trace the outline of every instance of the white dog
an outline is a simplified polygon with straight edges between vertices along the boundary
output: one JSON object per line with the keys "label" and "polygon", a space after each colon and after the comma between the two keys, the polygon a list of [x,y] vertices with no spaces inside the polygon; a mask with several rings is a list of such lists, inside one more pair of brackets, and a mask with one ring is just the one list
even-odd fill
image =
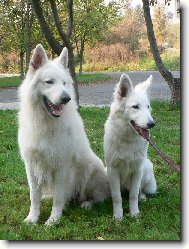
{"label": "white dog", "polygon": [[108,175],[111,192],[113,203],[113,216],[117,219],[122,219],[123,215],[121,192],[120,187],[126,187],[129,191],[129,207],[131,216],[135,216],[139,213],[138,204],[138,196],[145,197],[144,193],[152,194],[156,192],[156,183],[153,170],[153,165],[147,158],[148,143],[146,139],[148,136],[148,129],[152,128],[155,124],[151,114],[151,109],[147,94],[147,90],[152,80],[152,75],[145,82],[138,84],[134,89],[130,77],[124,74],[120,77],[120,81],[116,86],[114,94],[114,100],[111,106],[110,113],[105,125],[104,146],[106,164],[107,164]]}
{"label": "white dog", "polygon": [[40,203],[42,195],[50,190],[53,198],[53,205],[50,217],[45,224],[52,225],[58,222],[62,214],[65,204],[73,197],[78,196],[83,203],[84,208],[90,206],[92,202],[103,201],[106,197],[110,196],[107,174],[102,162],[92,151],[85,133],[83,123],[77,111],[73,87],[73,82],[67,67],[68,61],[68,55],[67,48],[64,48],[60,56],[53,61],[49,61],[43,48],[39,43],[34,52],[26,77],[19,90],[20,102],[18,138],[21,156],[24,161],[30,190],[30,198],[31,202],[30,211],[25,221],[35,223],[38,221],[40,212]]}

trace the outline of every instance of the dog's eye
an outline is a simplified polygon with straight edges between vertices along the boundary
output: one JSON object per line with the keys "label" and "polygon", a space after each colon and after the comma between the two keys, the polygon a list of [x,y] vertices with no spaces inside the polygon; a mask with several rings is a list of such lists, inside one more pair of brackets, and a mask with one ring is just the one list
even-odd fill
{"label": "dog's eye", "polygon": [[137,109],[139,109],[139,105],[133,105],[132,108]]}
{"label": "dog's eye", "polygon": [[54,83],[53,80],[48,80],[44,82],[48,84],[53,84]]}
{"label": "dog's eye", "polygon": [[147,108],[149,109],[150,107],[148,104]]}
{"label": "dog's eye", "polygon": [[66,82],[63,82],[63,85],[66,85]]}

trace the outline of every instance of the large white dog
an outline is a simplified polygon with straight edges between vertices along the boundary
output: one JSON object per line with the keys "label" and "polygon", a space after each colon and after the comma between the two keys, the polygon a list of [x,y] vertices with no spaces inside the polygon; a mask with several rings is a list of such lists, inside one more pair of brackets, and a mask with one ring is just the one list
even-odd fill
{"label": "large white dog", "polygon": [[83,123],[77,111],[73,87],[73,82],[67,67],[68,61],[68,55],[67,48],[64,48],[60,56],[53,61],[49,61],[43,47],[39,44],[34,51],[26,77],[19,90],[20,102],[18,138],[21,156],[24,161],[30,190],[30,196],[31,204],[29,213],[25,221],[35,223],[38,221],[40,212],[40,203],[42,195],[50,190],[53,198],[53,205],[50,217],[46,222],[47,225],[52,225],[58,222],[62,214],[65,204],[73,197],[78,196],[83,203],[83,206],[87,206],[94,202],[102,201],[110,194],[106,171],[101,160],[95,155],[91,149],[85,132]]}
{"label": "large white dog", "polygon": [[134,88],[129,76],[123,74],[120,79],[120,81],[116,86],[114,94],[114,100],[111,106],[110,113],[105,125],[104,146],[105,154],[105,158],[107,166],[109,182],[110,186],[113,204],[113,216],[117,219],[122,219],[123,215],[121,192],[121,187],[127,188],[129,191],[129,207],[131,216],[135,216],[139,213],[138,204],[138,196],[145,197],[145,193],[152,194],[156,192],[156,181],[154,176],[153,165],[147,158],[148,143],[146,139],[149,133],[148,129],[152,128],[155,124],[151,114],[151,109],[147,94],[147,90],[152,80],[152,76],[142,83],[140,83]]}

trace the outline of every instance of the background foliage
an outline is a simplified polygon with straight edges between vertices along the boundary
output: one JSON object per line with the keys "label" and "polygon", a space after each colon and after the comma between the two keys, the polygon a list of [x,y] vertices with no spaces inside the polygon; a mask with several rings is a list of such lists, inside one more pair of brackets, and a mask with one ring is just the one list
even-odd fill
{"label": "background foliage", "polygon": [[[152,58],[146,32],[146,28],[143,15],[142,6],[132,7],[131,1],[126,1],[120,0],[115,3],[115,1],[110,1],[109,5],[106,5],[103,0],[88,1],[76,0],[74,3],[74,22],[73,33],[71,40],[74,49],[75,59],[75,64],[78,64],[77,70],[82,72],[82,65],[84,62],[83,71],[104,71],[121,70],[125,69],[136,70],[148,61],[147,66],[140,69],[154,69],[150,62]],[[0,7],[1,16],[0,25],[0,73],[19,73],[22,66],[23,74],[27,69],[32,49],[40,42],[48,52],[50,57],[56,56],[49,47],[42,33],[29,0],[15,0],[8,1],[2,0]],[[158,5],[154,7],[153,21],[155,33],[159,48],[163,56],[169,53],[168,57],[174,58],[175,62],[170,69],[175,70],[179,69],[180,43],[180,24],[172,21],[167,15],[165,9],[165,5]],[[58,34],[55,28],[49,2],[48,0],[41,1],[46,19],[55,37],[58,39]],[[67,26],[67,15],[65,1],[57,1],[57,6],[59,13],[62,27]]]}

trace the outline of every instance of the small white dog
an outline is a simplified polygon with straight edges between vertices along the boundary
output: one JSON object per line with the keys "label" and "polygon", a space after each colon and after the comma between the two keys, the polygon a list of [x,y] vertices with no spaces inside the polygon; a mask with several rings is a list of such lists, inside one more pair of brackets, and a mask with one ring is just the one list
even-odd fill
{"label": "small white dog", "polygon": [[22,158],[24,160],[30,191],[30,198],[31,202],[30,211],[25,221],[35,223],[38,221],[40,212],[40,205],[42,194],[51,194],[53,198],[53,205],[51,215],[45,224],[52,225],[58,222],[62,214],[65,204],[73,197],[78,196],[83,203],[83,207],[89,207],[92,202],[102,201],[110,195],[106,169],[105,169],[101,160],[95,155],[91,149],[85,132],[83,123],[78,113],[74,95],[73,82],[67,67],[68,61],[68,53],[67,48],[64,48],[60,56],[53,61],[49,61],[43,48],[39,43],[34,52],[26,77],[19,90],[20,103],[18,141]]}
{"label": "small white dog", "polygon": [[148,137],[149,133],[148,129],[152,128],[155,124],[151,114],[151,109],[147,94],[147,90],[152,80],[152,75],[144,82],[139,84],[134,88],[129,76],[123,74],[120,79],[120,81],[116,86],[114,94],[114,100],[111,106],[110,113],[105,125],[104,145],[105,157],[108,173],[109,182],[110,186],[113,204],[113,216],[117,219],[122,219],[123,215],[121,192],[121,187],[129,189],[129,207],[131,216],[135,216],[139,213],[138,202],[139,193],[141,198],[145,198],[145,193],[152,194],[156,192],[156,181],[154,176],[153,165],[147,158],[148,143],[146,139]]}

